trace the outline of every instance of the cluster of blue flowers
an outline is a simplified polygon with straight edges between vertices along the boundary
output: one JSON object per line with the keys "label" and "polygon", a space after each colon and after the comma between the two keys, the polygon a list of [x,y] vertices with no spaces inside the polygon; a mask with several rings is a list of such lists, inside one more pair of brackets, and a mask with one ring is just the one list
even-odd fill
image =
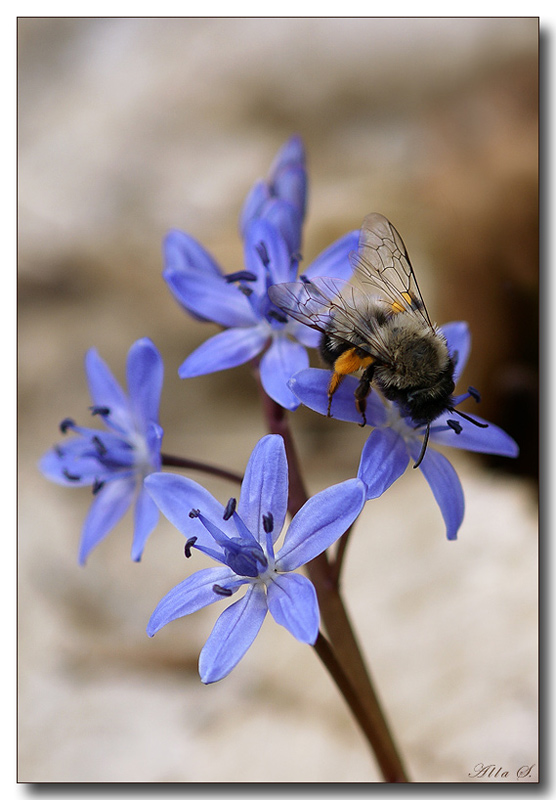
{"label": "cluster of blue flowers", "polygon": [[[366,409],[366,424],[372,428],[362,450],[357,476],[330,487],[310,498],[292,519],[277,550],[278,541],[285,524],[288,505],[288,466],[282,437],[271,433],[257,443],[248,462],[239,497],[222,505],[194,480],[162,471],[161,445],[163,433],[157,418],[163,378],[163,360],[152,342],[144,337],[131,346],[127,362],[128,394],[124,392],[95,350],[89,351],[84,362],[92,400],[91,413],[104,423],[105,430],[83,427],[66,418],[60,425],[64,440],[43,456],[39,466],[46,477],[65,486],[91,486],[94,498],[83,528],[78,558],[81,564],[134,503],[134,532],[131,555],[138,562],[161,511],[186,538],[185,555],[199,549],[221,565],[196,572],[165,595],[155,610],[146,630],[151,636],[169,622],[234,594],[244,585],[247,591],[223,611],[200,655],[199,670],[204,683],[222,679],[238,663],[255,638],[268,611],[300,641],[314,645],[318,634],[319,613],[314,584],[296,571],[325,551],[354,523],[366,501],[381,496],[419,456],[424,429],[410,424],[395,404],[371,392]],[[292,137],[279,152],[266,179],[256,183],[244,203],[239,226],[244,246],[244,268],[226,274],[197,240],[182,231],[170,231],[164,242],[164,278],[175,299],[196,319],[216,323],[223,329],[186,357],[178,372],[184,379],[253,362],[258,366],[262,388],[271,399],[291,412],[301,403],[322,414],[327,414],[329,371],[309,368],[308,348],[318,347],[320,333],[290,318],[268,299],[269,286],[297,279],[307,190],[304,146],[298,137]],[[446,457],[430,446],[419,466],[442,512],[448,539],[455,539],[464,515],[463,491],[457,474]],[[430,427],[430,442],[515,458],[518,445],[495,424],[482,429],[463,419],[456,432],[444,413]],[[357,248],[359,231],[351,231],[330,246],[302,272],[308,280],[320,276],[348,280],[352,274],[348,254]],[[357,379],[347,375],[334,396],[333,417],[346,421],[362,423],[353,398]],[[470,350],[470,334],[464,322],[443,326],[450,354],[458,353],[455,380],[462,372]],[[456,405],[470,395],[455,398]]]}

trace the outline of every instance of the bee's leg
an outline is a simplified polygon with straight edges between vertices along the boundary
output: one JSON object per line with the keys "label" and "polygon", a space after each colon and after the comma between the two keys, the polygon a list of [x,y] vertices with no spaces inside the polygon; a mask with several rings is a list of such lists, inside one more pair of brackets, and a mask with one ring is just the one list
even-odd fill
{"label": "bee's leg", "polygon": [[[332,397],[345,376],[357,371],[362,368],[365,368],[365,375],[372,366],[372,358],[366,354],[362,356],[360,351],[356,347],[343,351],[334,363],[334,372],[330,380],[328,391],[328,403],[327,416],[331,416],[331,409]],[[368,394],[369,387],[364,395]]]}
{"label": "bee's leg", "polygon": [[361,377],[358,385],[355,391],[355,401],[357,409],[362,414],[362,419],[361,426],[365,426],[367,422],[365,412],[367,401],[367,397],[371,390],[371,385],[374,369],[374,364],[372,364],[365,369]]}
{"label": "bee's leg", "polygon": [[331,415],[331,408],[332,398],[335,392],[339,386],[341,382],[347,373],[342,373],[334,371],[330,380],[328,390],[328,397],[327,416],[330,417]]}

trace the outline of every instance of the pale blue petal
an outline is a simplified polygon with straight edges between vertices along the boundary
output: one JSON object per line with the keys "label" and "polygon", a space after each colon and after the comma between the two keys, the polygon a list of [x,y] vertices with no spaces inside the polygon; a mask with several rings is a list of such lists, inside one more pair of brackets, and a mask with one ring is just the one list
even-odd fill
{"label": "pale blue petal", "polygon": [[106,483],[96,496],[91,506],[84,524],[81,539],[79,553],[79,563],[84,564],[91,550],[102,541],[123,516],[131,505],[135,492],[135,479],[118,479]]}
{"label": "pale blue petal", "polygon": [[312,583],[305,576],[295,573],[279,574],[273,581],[268,584],[268,608],[275,621],[286,628],[295,638],[304,643],[313,645],[318,635],[319,623],[319,610],[316,592]]}
{"label": "pale blue petal", "polygon": [[296,342],[292,342],[283,335],[277,334],[273,339],[272,343],[261,359],[260,366],[260,376],[262,385],[267,395],[280,405],[289,410],[294,410],[299,406],[299,402],[288,386],[289,381],[295,373],[308,367],[309,358],[304,347]]}
{"label": "pale blue petal", "polygon": [[184,379],[207,374],[241,365],[255,357],[263,348],[268,338],[269,330],[265,324],[250,328],[236,328],[227,330],[215,335],[206,341],[198,348],[183,362],[178,371],[179,376]]}
{"label": "pale blue petal", "polygon": [[238,663],[252,644],[260,629],[267,612],[266,594],[262,585],[255,584],[249,587],[245,595],[229,607],[221,614],[200,654],[199,663],[199,671],[202,682],[206,684],[215,682],[225,677]]}
{"label": "pale blue petal", "polygon": [[282,436],[271,434],[264,437],[255,445],[246,468],[237,509],[239,515],[261,546],[265,547],[266,539],[262,524],[262,516],[271,512],[274,522],[274,526],[271,539],[274,543],[280,534],[286,517],[288,497],[288,466]]}
{"label": "pale blue petal", "polygon": [[300,227],[304,214],[306,206],[307,178],[304,166],[297,164],[288,164],[279,168],[274,175],[273,186],[276,197],[291,204],[297,212]]}
{"label": "pale blue petal", "polygon": [[223,520],[224,508],[204,487],[187,477],[170,473],[163,473],[159,472],[148,475],[144,481],[145,487],[162,513],[187,539],[196,536],[199,544],[209,547],[216,546],[213,538],[204,527],[198,518],[192,518],[188,515],[193,509],[200,510],[205,517],[219,528],[233,536],[235,528],[231,522]]}
{"label": "pale blue petal", "polygon": [[130,349],[127,360],[127,377],[130,405],[144,434],[146,431],[148,422],[158,422],[159,405],[162,388],[164,371],[162,359],[158,351],[150,339],[142,338],[134,343]]}
{"label": "pale blue petal", "polygon": [[[269,182],[271,182],[279,187],[279,181],[277,184],[277,177],[284,168],[294,167],[300,169],[304,169],[306,157],[305,150],[302,138],[297,134],[293,134],[281,147],[275,157],[271,165],[269,172]],[[281,196],[278,190],[277,193]]]}
{"label": "pale blue petal", "polygon": [[[261,277],[264,287],[269,283],[278,283],[288,280],[290,273],[290,256],[286,242],[276,226],[267,219],[263,218],[255,218],[249,224],[246,231],[244,244],[246,269]],[[268,265],[263,264],[257,248],[262,244],[268,258]]]}
{"label": "pale blue petal", "polygon": [[259,216],[262,209],[271,196],[270,190],[265,181],[261,180],[255,183],[249,192],[244,203],[241,211],[239,225],[243,237],[248,225],[255,217]]}
{"label": "pale blue petal", "polygon": [[[488,428],[482,428],[455,414],[444,413],[431,425],[430,442],[437,444],[441,444],[471,451],[515,458],[519,455],[519,447],[512,437],[496,425],[488,422]],[[462,431],[458,434],[446,425],[447,418],[459,422]],[[483,419],[475,415],[469,414],[472,418],[484,423]]]}
{"label": "pale blue petal", "polygon": [[282,547],[276,557],[276,569],[282,572],[289,572],[308,562],[324,551],[344,533],[359,515],[365,502],[365,486],[359,479],[351,479],[342,483],[331,486],[310,498],[295,516],[291,522]]}
{"label": "pale blue petal", "polygon": [[[39,469],[46,478],[60,485],[78,487],[92,485],[96,479],[101,477],[103,473],[98,462],[98,458],[89,455],[92,449],[90,442],[80,438],[70,441],[61,443],[57,448],[53,448],[43,455],[39,462]],[[59,451],[64,453],[60,456]],[[68,475],[73,476],[68,479]]]}
{"label": "pale blue petal", "polygon": [[144,486],[142,486],[136,501],[134,513],[134,532],[131,555],[132,560],[136,561],[140,560],[148,537],[156,526],[159,518],[158,508]]}
{"label": "pale blue petal", "polygon": [[364,483],[367,488],[366,495],[367,500],[379,497],[403,474],[409,463],[409,457],[404,439],[392,429],[386,428],[376,428],[370,434],[362,450],[358,472],[358,476]]}
{"label": "pale blue petal", "polygon": [[471,337],[467,323],[462,321],[446,323],[440,328],[446,338],[449,352],[452,357],[457,354],[456,366],[454,372],[454,382],[456,383],[463,371],[467,362],[471,347]]}
{"label": "pale blue petal", "polygon": [[347,281],[352,277],[353,267],[349,259],[349,254],[353,251],[357,251],[358,247],[360,231],[356,230],[349,233],[337,240],[320,254],[303,273],[307,278],[312,279],[316,277],[323,277],[336,278]]}
{"label": "pale blue petal", "polygon": [[[449,540],[455,540],[463,519],[465,503],[461,483],[455,470],[448,460],[439,452],[429,447],[419,467],[427,481],[439,506],[446,525],[446,535]],[[415,461],[419,455],[420,447],[412,442],[411,449],[411,455]]]}
{"label": "pale blue petal", "polygon": [[196,272],[174,272],[170,270],[165,270],[163,276],[173,295],[184,309],[195,316],[205,321],[209,320],[227,328],[256,324],[257,318],[247,298],[234,283],[228,283],[221,275],[208,274],[204,275]]}
{"label": "pale blue petal", "polygon": [[[281,236],[286,244],[288,253],[293,257],[298,254],[301,247],[301,238],[302,218],[298,208],[288,201],[276,198],[272,198],[264,204],[259,213],[259,217],[266,220],[270,223],[280,232]],[[287,274],[287,278],[281,280],[294,280],[297,272],[297,261],[291,261],[291,267]]]}
{"label": "pale blue petal", "polygon": [[[290,389],[302,403],[317,412],[327,416],[328,400],[328,387],[332,373],[326,370],[310,368],[296,373],[289,383]],[[354,393],[359,381],[352,376],[346,376],[334,394],[331,406],[331,417],[345,421],[361,423],[362,417],[355,405]],[[384,424],[386,420],[386,410],[377,393],[372,390],[367,398],[366,419],[368,425],[376,426]]]}
{"label": "pale blue petal", "polygon": [[319,347],[322,337],[322,333],[303,324],[296,321],[290,320],[289,322],[288,329],[292,336],[301,343],[304,347],[317,348]]}
{"label": "pale blue petal", "polygon": [[107,425],[117,430],[128,432],[133,431],[133,426],[127,397],[107,366],[96,350],[92,347],[85,356],[85,367],[90,393],[94,406],[110,408],[110,414],[103,418]]}
{"label": "pale blue petal", "polygon": [[212,588],[215,584],[232,588],[228,584],[231,580],[235,589],[240,585],[237,575],[228,567],[215,567],[198,571],[177,585],[161,599],[150,618],[147,628],[147,634],[152,637],[164,626],[172,621],[195,612],[217,601],[222,599],[222,595],[215,593]]}
{"label": "pale blue petal", "polygon": [[203,246],[193,237],[182,231],[173,229],[165,237],[163,246],[165,270],[175,272],[198,273],[205,276],[223,276],[217,263]]}

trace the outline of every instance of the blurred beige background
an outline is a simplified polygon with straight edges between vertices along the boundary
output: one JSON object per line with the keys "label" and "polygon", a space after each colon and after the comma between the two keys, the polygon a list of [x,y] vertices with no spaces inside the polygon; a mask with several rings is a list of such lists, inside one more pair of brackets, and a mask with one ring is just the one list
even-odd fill
{"label": "blurred beige background", "polygon": [[[140,565],[130,562],[131,520],[126,518],[80,569],[76,562],[78,539],[91,494],[50,485],[35,469],[39,456],[60,438],[56,426],[65,416],[88,422],[83,356],[94,345],[123,381],[125,357],[133,340],[150,335],[164,357],[166,374],[161,410],[165,451],[199,457],[241,471],[264,426],[248,367],[184,382],[176,377],[182,359],[217,329],[186,318],[162,282],[161,242],[168,228],[178,227],[197,237],[229,271],[242,267],[237,219],[246,191],[265,173],[280,145],[295,131],[303,136],[308,153],[309,205],[304,240],[304,263],[374,210],[387,215],[402,232],[434,320],[468,319],[475,346],[463,379],[483,391],[482,414],[507,428],[520,442],[523,457],[513,464],[463,453],[449,454],[463,482],[467,511],[457,544],[446,542],[440,513],[421,475],[410,470],[382,498],[367,504],[347,554],[345,596],[410,774],[418,782],[466,782],[478,763],[500,766],[513,780],[519,767],[532,764],[537,777],[537,356],[538,226],[537,189],[537,19],[54,19],[19,20],[19,780],[26,782],[371,782],[381,777],[336,689],[312,652],[270,621],[237,669],[220,684],[204,687],[195,664],[219,607],[171,624],[150,641],[144,629],[157,600],[188,573],[181,536],[163,520],[152,535]],[[311,491],[355,475],[365,433],[301,409],[291,418]],[[224,501],[233,493],[228,483],[191,474]]]}

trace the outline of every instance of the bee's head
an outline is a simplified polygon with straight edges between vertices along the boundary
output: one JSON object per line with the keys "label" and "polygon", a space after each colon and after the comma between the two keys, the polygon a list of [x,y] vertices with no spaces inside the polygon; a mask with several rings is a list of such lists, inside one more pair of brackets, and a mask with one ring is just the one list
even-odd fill
{"label": "bee's head", "polygon": [[448,363],[435,382],[428,386],[408,390],[400,394],[396,401],[401,408],[404,416],[408,417],[416,424],[429,424],[443,412],[453,407],[453,394],[455,387],[453,376],[455,365],[453,360],[449,359]]}

